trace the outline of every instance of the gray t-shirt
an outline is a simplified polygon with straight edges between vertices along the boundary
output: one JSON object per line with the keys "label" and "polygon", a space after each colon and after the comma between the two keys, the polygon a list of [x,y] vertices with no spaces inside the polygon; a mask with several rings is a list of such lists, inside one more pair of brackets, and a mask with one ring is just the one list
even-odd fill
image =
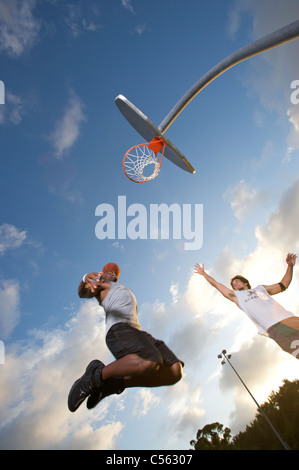
{"label": "gray t-shirt", "polygon": [[104,300],[100,304],[104,309],[106,316],[106,334],[112,326],[117,323],[124,322],[129,324],[133,327],[138,329],[142,329],[140,324],[138,320],[137,309],[137,302],[135,297],[132,291],[128,288],[121,285],[117,283],[111,282],[110,284],[110,288]]}

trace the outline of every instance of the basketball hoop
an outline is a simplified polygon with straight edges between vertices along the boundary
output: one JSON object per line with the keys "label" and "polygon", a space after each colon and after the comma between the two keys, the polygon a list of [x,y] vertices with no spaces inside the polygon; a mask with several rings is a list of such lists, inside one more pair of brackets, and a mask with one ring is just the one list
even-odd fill
{"label": "basketball hoop", "polygon": [[[157,136],[150,142],[137,145],[129,149],[126,153],[123,160],[123,169],[127,177],[132,181],[138,183],[142,183],[147,182],[155,178],[158,174],[160,170],[162,162],[164,151],[166,144],[164,140],[161,137]],[[160,162],[158,155],[161,150],[161,155]]]}

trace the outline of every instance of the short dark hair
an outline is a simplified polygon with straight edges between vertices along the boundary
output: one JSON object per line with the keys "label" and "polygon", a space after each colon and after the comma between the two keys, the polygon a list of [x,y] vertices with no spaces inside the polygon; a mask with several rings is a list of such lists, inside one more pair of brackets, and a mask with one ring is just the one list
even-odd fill
{"label": "short dark hair", "polygon": [[247,284],[249,289],[251,289],[251,286],[248,280],[247,279],[240,275],[238,275],[234,276],[231,280],[231,285],[233,288],[233,282],[235,279],[239,279],[240,280],[244,283]]}

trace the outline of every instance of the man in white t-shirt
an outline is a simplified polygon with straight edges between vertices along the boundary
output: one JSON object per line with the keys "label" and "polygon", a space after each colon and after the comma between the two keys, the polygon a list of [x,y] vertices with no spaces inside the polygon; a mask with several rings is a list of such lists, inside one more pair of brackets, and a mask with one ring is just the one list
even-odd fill
{"label": "man in white t-shirt", "polygon": [[204,271],[204,266],[196,265],[195,272],[201,275],[225,297],[233,302],[242,310],[243,310],[256,326],[259,334],[267,336],[271,338],[285,351],[299,359],[299,317],[284,308],[271,297],[287,289],[292,279],[293,270],[296,260],[296,255],[290,252],[286,258],[287,268],[286,272],[281,281],[275,284],[269,285],[260,285],[252,289],[248,280],[242,276],[238,275],[231,279],[232,290],[218,282],[210,276]]}

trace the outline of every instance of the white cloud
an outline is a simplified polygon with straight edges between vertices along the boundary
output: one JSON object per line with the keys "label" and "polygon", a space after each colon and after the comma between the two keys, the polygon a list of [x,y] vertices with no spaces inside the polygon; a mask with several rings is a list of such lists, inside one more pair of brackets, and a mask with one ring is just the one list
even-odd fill
{"label": "white cloud", "polygon": [[26,239],[27,235],[26,231],[20,231],[14,226],[10,224],[5,223],[0,226],[0,255],[5,255],[6,251],[20,247]]}
{"label": "white cloud", "polygon": [[48,191],[52,194],[58,194],[62,196],[66,201],[80,205],[84,203],[84,198],[80,190],[75,189],[59,188],[55,188],[54,186],[50,186]]}
{"label": "white cloud", "polygon": [[234,185],[230,185],[225,192],[223,196],[225,200],[229,202],[232,210],[236,218],[240,221],[244,220],[252,211],[259,207],[267,200],[267,196],[265,192],[249,187],[243,179],[240,182]]}
{"label": "white cloud", "polygon": [[279,204],[275,211],[270,215],[267,223],[263,226],[256,227],[256,235],[260,245],[262,246],[267,245],[275,249],[287,251],[299,251],[298,229],[299,207],[299,179],[293,185],[286,190],[282,196]]}
{"label": "white cloud", "polygon": [[1,282],[0,283],[0,339],[4,340],[9,337],[12,332],[19,321],[20,314],[19,305],[20,300],[19,297],[19,282],[16,280],[6,280]]}
{"label": "white cloud", "polygon": [[19,124],[22,120],[25,112],[25,104],[24,99],[8,91],[6,91],[5,96],[5,106],[0,106],[0,124],[6,123],[15,125]]}
{"label": "white cloud", "polygon": [[101,26],[95,22],[95,20],[99,14],[98,9],[96,4],[87,5],[84,3],[83,9],[80,3],[73,4],[75,3],[66,5],[66,13],[65,20],[68,27],[70,28],[71,34],[74,38],[76,38],[86,31],[91,32],[96,32]]}
{"label": "white cloud", "polygon": [[[286,44],[279,46],[252,59],[248,63],[248,67],[246,70],[246,86],[258,93],[262,106],[268,110],[275,110],[280,118],[284,120],[287,114],[291,125],[290,133],[287,139],[287,146],[290,148],[299,148],[299,117],[296,105],[291,105],[290,99],[292,90],[290,88],[292,81],[298,79],[299,73],[298,50],[298,38]],[[299,4],[297,0],[286,0],[282,2],[279,0],[265,0],[261,2],[258,0],[235,0],[229,20],[228,30],[234,37],[242,26],[242,17],[246,13],[252,14],[252,40],[258,39],[287,25],[295,21],[299,16]]]}
{"label": "white cloud", "polygon": [[195,434],[205,413],[201,401],[201,390],[197,383],[192,380],[190,380],[188,375],[185,375],[184,380],[182,380],[174,387],[169,387],[165,392],[163,399],[167,404],[168,418],[169,422],[167,424],[170,430],[170,441],[181,438],[188,440],[187,436],[191,436]]}
{"label": "white cloud", "polygon": [[105,328],[102,311],[94,300],[83,304],[77,313],[63,326],[52,331],[34,330],[28,340],[11,345],[6,348],[5,364],[1,366],[0,413],[0,448],[7,449],[113,449],[124,424],[108,415],[109,407],[113,401],[103,401],[101,406],[89,412],[84,405],[75,413],[70,413],[67,408],[67,396],[72,383],[82,374],[89,361],[97,357],[105,362],[108,356],[104,338]]}
{"label": "white cloud", "polygon": [[274,158],[277,157],[277,153],[274,147],[274,146],[273,142],[269,141],[267,141],[264,146],[262,150],[261,155],[259,158],[253,158],[251,163],[253,168],[253,169],[257,170],[261,171],[259,170],[265,169],[266,166],[273,162]]}
{"label": "white cloud", "polygon": [[151,390],[146,388],[142,388],[136,392],[135,405],[133,412],[134,415],[143,416],[147,414],[151,409],[159,404],[160,400],[160,398],[155,395]]}
{"label": "white cloud", "polygon": [[172,297],[172,302],[175,303],[178,301],[179,295],[179,290],[178,283],[171,285],[169,291],[171,293]]}
{"label": "white cloud", "polygon": [[149,29],[146,23],[138,25],[134,28],[134,32],[136,32],[139,36],[142,35],[145,31],[149,31]]}
{"label": "white cloud", "polygon": [[244,12],[248,12],[252,15],[254,20],[252,24],[253,28],[253,36],[257,38],[283,27],[284,26],[295,21],[299,14],[299,8],[297,0],[286,0],[282,2],[279,0],[265,0],[261,2],[258,0],[235,0],[233,10],[239,15],[239,19],[235,23],[236,27],[235,32],[241,27],[241,17]]}
{"label": "white cloud", "polygon": [[5,52],[12,56],[17,57],[32,47],[32,45],[36,42],[40,27],[40,21],[34,17],[33,12],[36,4],[36,0],[29,0],[25,1],[19,0],[0,0],[0,50]]}
{"label": "white cloud", "polygon": [[[226,247],[217,255],[210,275],[221,276],[220,282],[227,284],[234,275],[239,274],[243,275],[250,280],[252,280],[251,285],[257,283],[270,284],[276,282],[281,279],[286,268],[285,259],[288,252],[299,252],[298,229],[299,205],[299,179],[293,185],[288,188],[282,193],[275,209],[269,214],[267,219],[264,224],[258,225],[255,230],[256,246],[252,252],[240,260],[236,256],[233,249]],[[296,268],[294,274],[294,279],[296,279]]]}
{"label": "white cloud", "polygon": [[121,0],[121,3],[124,8],[128,10],[132,13],[134,14],[135,12],[131,3],[131,0]]}
{"label": "white cloud", "polygon": [[62,158],[67,151],[74,145],[79,136],[80,132],[80,126],[86,119],[83,112],[83,104],[75,93],[71,91],[69,102],[60,121],[57,124],[53,133],[51,134],[50,139],[55,149],[56,154],[57,158]]}
{"label": "white cloud", "polygon": [[[292,126],[291,131],[288,138],[288,145],[291,152],[295,149],[299,149],[299,104],[295,105],[294,105],[288,109],[287,113],[289,118],[289,122],[290,122]],[[289,158],[290,160],[290,156],[289,154]]]}

